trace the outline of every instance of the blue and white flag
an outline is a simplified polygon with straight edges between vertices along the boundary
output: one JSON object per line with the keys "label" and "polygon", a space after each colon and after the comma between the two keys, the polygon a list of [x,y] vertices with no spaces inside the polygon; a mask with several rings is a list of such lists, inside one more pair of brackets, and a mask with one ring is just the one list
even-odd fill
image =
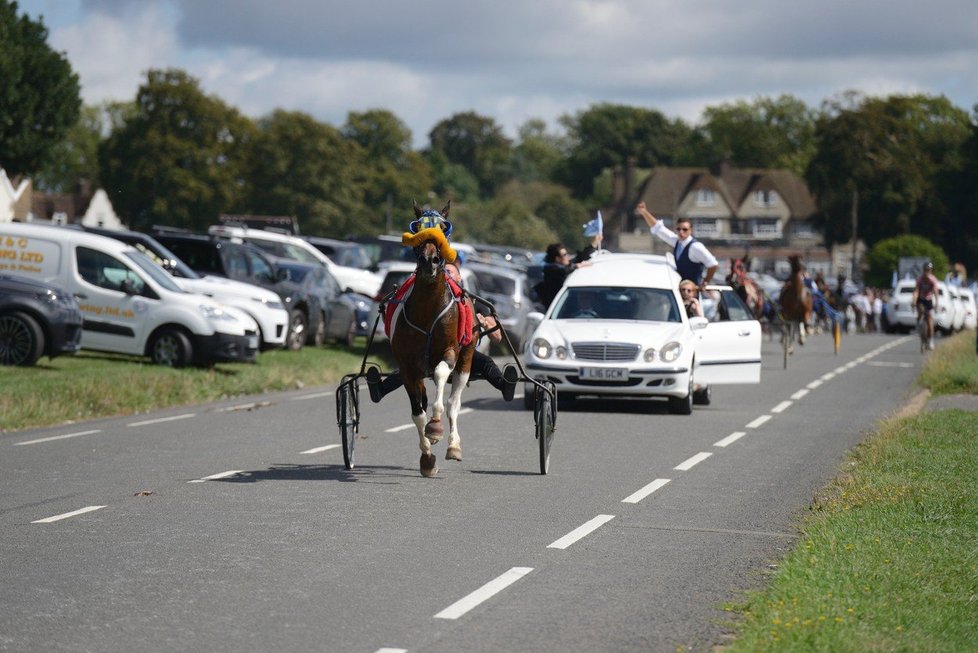
{"label": "blue and white flag", "polygon": [[596,217],[583,225],[584,232],[584,236],[589,237],[593,237],[603,233],[603,224],[601,212],[598,209]]}

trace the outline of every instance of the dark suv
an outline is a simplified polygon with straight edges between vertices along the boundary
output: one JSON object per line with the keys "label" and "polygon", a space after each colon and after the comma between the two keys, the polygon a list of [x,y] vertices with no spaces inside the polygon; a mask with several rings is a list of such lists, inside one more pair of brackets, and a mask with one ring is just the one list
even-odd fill
{"label": "dark suv", "polygon": [[78,351],[82,334],[82,316],[74,296],[58,285],[34,280],[15,275],[0,273],[0,364],[28,366],[35,364],[42,355],[53,357]]}
{"label": "dark suv", "polygon": [[239,281],[256,284],[274,291],[280,296],[289,315],[289,323],[286,346],[289,350],[300,350],[307,342],[320,345],[323,332],[320,323],[324,317],[317,298],[311,295],[300,286],[290,282],[285,271],[280,272],[274,258],[254,246],[209,236],[156,230],[153,237],[171,251],[198,274],[222,276]]}

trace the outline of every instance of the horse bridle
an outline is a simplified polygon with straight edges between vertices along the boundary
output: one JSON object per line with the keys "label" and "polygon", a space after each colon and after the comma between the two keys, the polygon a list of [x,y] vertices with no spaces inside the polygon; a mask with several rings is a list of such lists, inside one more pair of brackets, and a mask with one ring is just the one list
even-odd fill
{"label": "horse bridle", "polygon": [[[458,300],[453,296],[434,318],[427,330],[413,323],[409,318],[406,310],[402,310],[401,314],[406,324],[426,336],[424,369],[427,375],[431,373],[429,366],[430,360],[431,343],[433,336],[434,328],[438,323]],[[446,284],[451,294],[451,287],[448,283],[444,260],[443,259],[438,263],[438,268],[446,280]],[[419,255],[418,259],[420,264],[421,257]],[[465,292],[463,288],[463,298]]]}

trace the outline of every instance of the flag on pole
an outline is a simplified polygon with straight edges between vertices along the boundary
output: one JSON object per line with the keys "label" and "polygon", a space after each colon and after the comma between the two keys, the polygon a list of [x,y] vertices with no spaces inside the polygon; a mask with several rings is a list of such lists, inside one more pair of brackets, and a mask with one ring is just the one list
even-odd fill
{"label": "flag on pole", "polygon": [[584,232],[584,236],[589,237],[593,237],[603,233],[603,224],[601,212],[598,209],[596,217],[583,225]]}

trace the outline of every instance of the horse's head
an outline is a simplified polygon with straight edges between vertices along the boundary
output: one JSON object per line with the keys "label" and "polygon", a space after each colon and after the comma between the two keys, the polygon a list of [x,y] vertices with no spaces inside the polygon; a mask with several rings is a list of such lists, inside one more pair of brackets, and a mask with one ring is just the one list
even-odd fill
{"label": "horse's head", "polygon": [[450,199],[441,212],[430,209],[426,210],[419,206],[415,200],[414,205],[414,212],[417,219],[409,224],[409,232],[416,233],[425,229],[437,227],[442,230],[446,239],[450,237],[452,232],[452,224],[447,220],[450,210],[451,202]]}
{"label": "horse's head", "polygon": [[445,262],[441,255],[439,244],[434,240],[428,239],[413,248],[417,261],[417,278],[423,279],[433,280],[442,269]]}
{"label": "horse's head", "polygon": [[788,257],[789,262],[791,267],[792,274],[798,273],[805,268],[801,262],[801,258],[798,254],[793,254]]}
{"label": "horse's head", "polygon": [[746,259],[741,259],[731,258],[731,270],[727,277],[727,283],[733,286],[744,285],[747,274],[747,270]]}

